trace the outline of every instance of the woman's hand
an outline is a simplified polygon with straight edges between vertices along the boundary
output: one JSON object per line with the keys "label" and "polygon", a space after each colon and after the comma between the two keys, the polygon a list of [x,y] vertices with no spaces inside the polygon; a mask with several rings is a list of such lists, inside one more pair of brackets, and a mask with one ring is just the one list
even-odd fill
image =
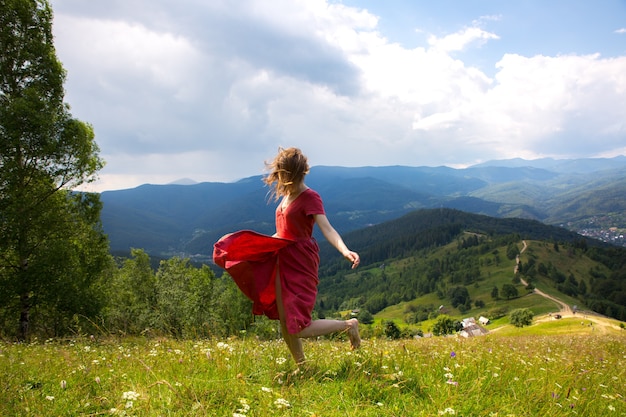
{"label": "woman's hand", "polygon": [[357,252],[349,251],[343,255],[345,258],[352,263],[352,269],[355,269],[360,263],[360,258]]}

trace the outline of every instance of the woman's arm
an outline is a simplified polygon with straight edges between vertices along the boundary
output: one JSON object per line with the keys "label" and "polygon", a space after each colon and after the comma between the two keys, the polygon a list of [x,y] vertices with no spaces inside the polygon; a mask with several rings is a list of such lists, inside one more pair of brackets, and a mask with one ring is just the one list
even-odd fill
{"label": "woman's arm", "polygon": [[327,218],[325,214],[314,215],[315,221],[325,238],[348,260],[352,263],[352,268],[354,269],[359,265],[360,261],[359,255],[348,248],[339,234],[332,226]]}

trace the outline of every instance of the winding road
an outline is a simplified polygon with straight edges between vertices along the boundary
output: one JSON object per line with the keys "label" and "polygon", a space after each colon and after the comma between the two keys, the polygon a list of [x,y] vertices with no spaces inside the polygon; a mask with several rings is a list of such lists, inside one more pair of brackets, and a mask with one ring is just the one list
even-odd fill
{"label": "winding road", "polygon": [[[536,288],[532,291],[536,294],[553,301],[559,306],[560,310],[559,314],[563,317],[568,316],[573,316],[574,312],[569,305],[558,299],[551,296]],[[514,269],[514,273],[517,274],[518,270],[519,270],[520,256],[526,250],[528,246],[525,240],[521,243],[523,243],[523,247],[516,259],[516,264]],[[526,281],[520,277],[520,281],[524,286],[528,285]]]}
{"label": "winding road", "polygon": [[[594,329],[602,329],[602,331],[608,331],[608,328],[619,330],[623,330],[623,328],[617,325],[617,322],[593,312],[587,311],[580,311],[578,314],[582,320],[581,324],[585,325],[586,324]],[[559,307],[559,313],[562,318],[569,317],[576,317],[577,313],[566,303],[534,287],[533,293],[548,299],[556,303]],[[522,241],[523,245],[522,249],[516,258],[516,264],[514,268],[514,274],[518,273],[520,261],[520,256],[527,249],[528,245],[526,241]],[[535,323],[543,322],[549,320],[554,320],[556,317],[552,314],[539,317],[535,320]],[[528,285],[526,281],[520,277],[521,283],[526,286]],[[595,323],[595,325],[591,326],[591,322]]]}

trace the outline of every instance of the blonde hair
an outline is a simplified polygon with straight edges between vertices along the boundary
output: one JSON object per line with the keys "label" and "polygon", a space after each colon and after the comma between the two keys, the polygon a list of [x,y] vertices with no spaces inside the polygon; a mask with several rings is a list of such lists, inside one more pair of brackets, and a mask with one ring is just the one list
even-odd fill
{"label": "blonde hair", "polygon": [[271,193],[276,201],[282,196],[295,193],[309,171],[309,167],[307,157],[302,153],[300,149],[292,147],[285,149],[279,146],[278,153],[271,162],[265,162],[266,169],[271,172],[262,179],[268,186],[272,187]]}

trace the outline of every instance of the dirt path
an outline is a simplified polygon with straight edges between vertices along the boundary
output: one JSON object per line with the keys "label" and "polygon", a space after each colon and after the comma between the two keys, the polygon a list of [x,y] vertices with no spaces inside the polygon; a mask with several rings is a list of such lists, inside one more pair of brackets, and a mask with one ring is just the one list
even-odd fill
{"label": "dirt path", "polygon": [[[558,314],[560,314],[562,318],[569,317],[579,317],[584,320],[598,324],[601,328],[606,326],[619,329],[619,326],[608,322],[607,318],[593,314],[588,314],[588,312],[576,312],[566,303],[536,288],[532,291],[538,295],[551,300],[559,306],[559,310]],[[523,247],[516,259],[516,264],[514,269],[515,275],[519,271],[520,255],[524,253],[528,246],[526,241],[522,241]],[[552,314],[541,316],[536,318],[535,323],[556,319],[553,314]],[[527,286],[527,282],[520,277],[521,283],[525,286]]]}
{"label": "dirt path", "polygon": [[[573,316],[574,313],[570,306],[562,301],[555,298],[551,296],[536,288],[533,291],[534,293],[543,297],[551,300],[557,304],[560,309],[559,313],[562,317],[569,316]],[[520,259],[520,255],[524,253],[528,246],[525,240],[521,243],[523,243],[523,247],[516,259],[516,263],[514,271],[516,275],[519,269]],[[520,282],[525,286],[529,285],[524,279],[520,277]]]}

